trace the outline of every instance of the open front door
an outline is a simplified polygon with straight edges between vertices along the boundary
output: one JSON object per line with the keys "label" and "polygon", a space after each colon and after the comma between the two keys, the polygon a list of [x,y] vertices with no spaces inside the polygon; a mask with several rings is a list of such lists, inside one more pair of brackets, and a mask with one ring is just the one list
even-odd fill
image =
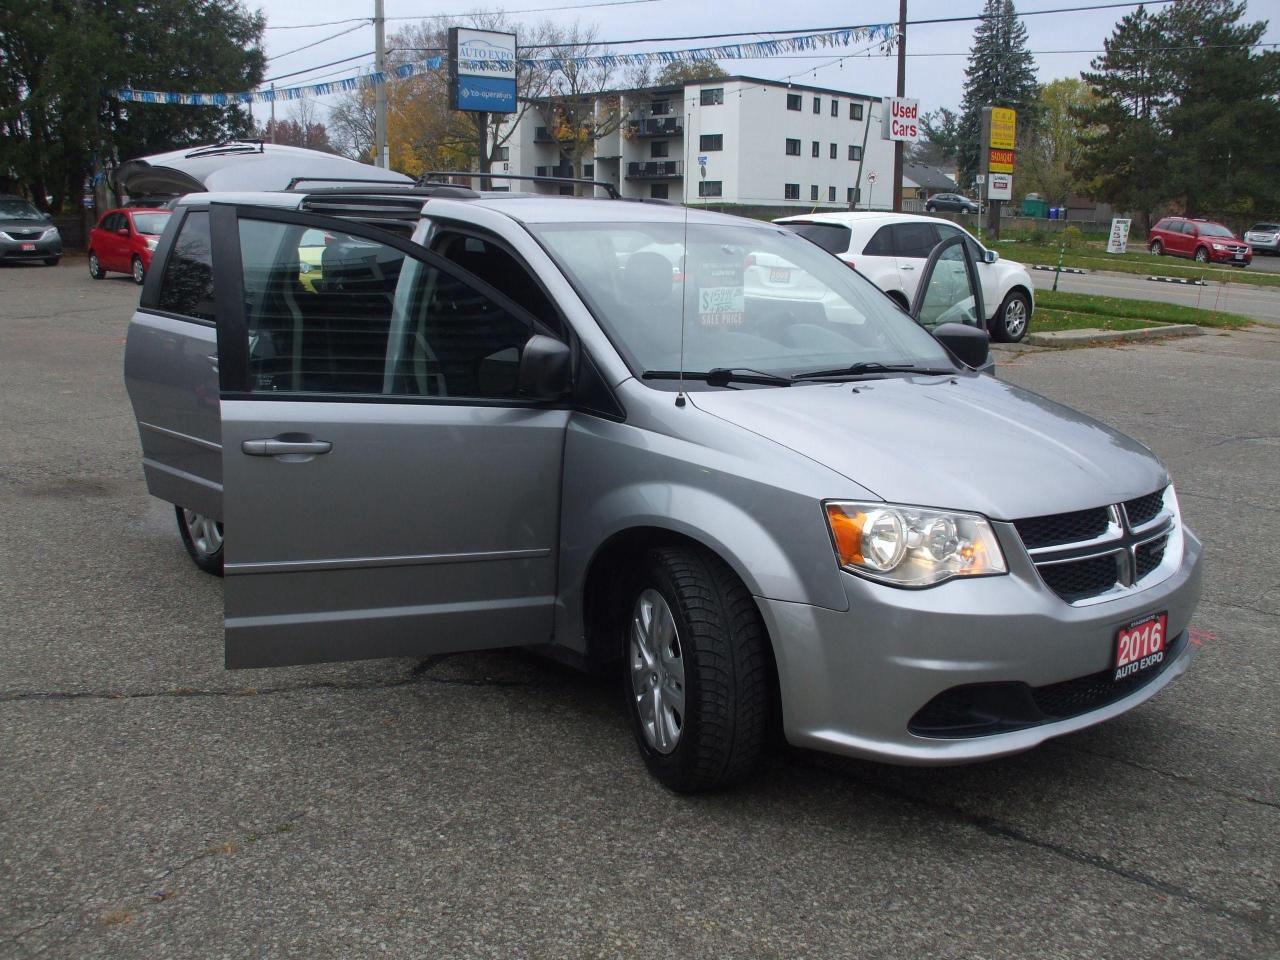
{"label": "open front door", "polygon": [[[501,293],[422,248],[379,230],[340,220],[269,209],[211,205],[216,285],[224,479],[226,666],[254,667],[430,653],[545,642],[552,633],[562,456],[568,411],[517,398],[517,372],[521,350],[533,333],[551,333]],[[326,238],[318,269],[299,254],[319,230]]]}
{"label": "open front door", "polygon": [[957,234],[944,239],[933,248],[923,265],[918,286],[913,297],[911,313],[921,325],[930,330],[944,323],[955,322],[986,329],[983,320],[985,314],[981,284],[973,257],[963,235]]}

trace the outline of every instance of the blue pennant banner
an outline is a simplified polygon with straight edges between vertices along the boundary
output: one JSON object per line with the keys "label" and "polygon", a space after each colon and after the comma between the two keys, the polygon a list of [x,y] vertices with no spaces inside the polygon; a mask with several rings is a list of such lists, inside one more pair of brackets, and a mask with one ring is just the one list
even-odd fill
{"label": "blue pennant banner", "polygon": [[[865,28],[852,28],[780,39],[685,50],[615,54],[567,58],[516,59],[517,66],[528,69],[562,69],[566,63],[614,69],[629,65],[767,58],[795,52],[835,48],[870,42],[889,46],[897,35],[894,23]],[[132,103],[219,106],[296,100],[373,87],[441,69],[445,58],[437,56],[424,60],[400,65],[386,72],[373,72],[350,78],[307,85],[245,92],[191,93],[152,91],[124,88],[112,92],[120,101]],[[492,70],[510,70],[510,62],[492,61]]]}

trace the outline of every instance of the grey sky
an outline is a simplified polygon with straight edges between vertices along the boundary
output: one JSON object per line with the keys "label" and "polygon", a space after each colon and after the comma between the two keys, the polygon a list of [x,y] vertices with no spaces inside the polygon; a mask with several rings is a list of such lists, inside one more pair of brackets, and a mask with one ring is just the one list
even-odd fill
{"label": "grey sky", "polygon": [[[536,13],[514,13],[524,9],[582,4],[583,0],[509,0],[504,4],[458,0],[430,4],[417,0],[385,0],[387,16],[405,18],[496,9],[510,10],[513,20],[532,23],[545,18],[567,25],[577,20],[598,25],[602,39],[789,29],[896,21],[898,9],[894,0],[791,0],[785,4],[772,0],[655,0],[631,5]],[[728,71],[772,79],[791,77],[799,82],[876,95],[893,94],[896,80],[895,58],[871,53],[828,64],[858,47],[755,60],[723,61]],[[976,23],[918,25],[908,28],[907,95],[921,99],[923,109],[959,105],[968,50]],[[1098,51],[1126,8],[1031,17],[1025,18],[1041,81],[1080,74],[1095,54],[1057,51]],[[268,79],[373,50],[373,29],[368,25],[307,50],[287,52],[356,25],[348,24],[302,29],[267,29]],[[248,0],[266,14],[269,28],[373,15],[372,0]],[[973,15],[981,12],[983,0],[908,0],[909,20]],[[373,60],[371,56],[342,65],[279,81],[284,86],[349,76]],[[1014,0],[1018,12],[1102,4],[1109,0]],[[1273,3],[1254,0],[1249,9],[1251,19],[1272,16],[1266,41],[1280,41],[1280,28]],[[627,46],[622,51],[673,49],[732,42],[736,39]],[[408,21],[390,21],[389,33]],[[745,36],[744,43],[761,37]]]}

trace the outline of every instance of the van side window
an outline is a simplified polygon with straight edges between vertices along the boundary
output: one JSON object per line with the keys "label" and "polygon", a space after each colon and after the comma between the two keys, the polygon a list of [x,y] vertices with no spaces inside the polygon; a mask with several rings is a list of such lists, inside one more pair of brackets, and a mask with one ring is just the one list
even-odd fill
{"label": "van side window", "polygon": [[919,222],[907,222],[891,225],[896,257],[922,259],[927,258],[938,241],[932,224]]}
{"label": "van side window", "polygon": [[483,399],[515,398],[520,351],[533,331],[528,319],[494,300],[461,277],[381,243],[336,231],[325,232],[318,268],[310,264],[315,231],[297,225],[241,219],[240,234],[245,308],[249,342],[249,391],[258,394],[315,394]]}
{"label": "van side window", "polygon": [[526,310],[552,330],[562,334],[562,325],[555,307],[527,269],[500,244],[478,237],[442,229],[431,241],[432,251],[479,278]]}
{"label": "van side window", "polygon": [[186,216],[165,266],[157,305],[159,309],[176,314],[210,321],[214,321],[214,298],[212,260],[208,211],[191,211]]}

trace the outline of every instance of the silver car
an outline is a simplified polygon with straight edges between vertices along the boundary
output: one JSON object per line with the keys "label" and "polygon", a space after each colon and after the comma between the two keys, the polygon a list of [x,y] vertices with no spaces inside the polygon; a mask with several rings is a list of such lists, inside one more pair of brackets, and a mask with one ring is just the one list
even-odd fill
{"label": "silver car", "polygon": [[[643,759],[660,781],[681,792],[716,788],[748,776],[777,728],[797,746],[905,764],[959,763],[1013,753],[1133,709],[1184,672],[1195,652],[1187,631],[1200,589],[1201,544],[1183,523],[1169,474],[1147,448],[1086,416],[974,370],[989,362],[980,287],[970,253],[958,237],[933,250],[910,313],[818,246],[779,226],[662,205],[606,200],[477,193],[445,186],[190,195],[176,206],[129,330],[125,366],[150,492],[175,505],[179,528],[197,564],[225,574],[225,655],[231,669],[527,645],[579,666],[615,670]],[[326,237],[318,269],[302,261],[309,230]]]}

